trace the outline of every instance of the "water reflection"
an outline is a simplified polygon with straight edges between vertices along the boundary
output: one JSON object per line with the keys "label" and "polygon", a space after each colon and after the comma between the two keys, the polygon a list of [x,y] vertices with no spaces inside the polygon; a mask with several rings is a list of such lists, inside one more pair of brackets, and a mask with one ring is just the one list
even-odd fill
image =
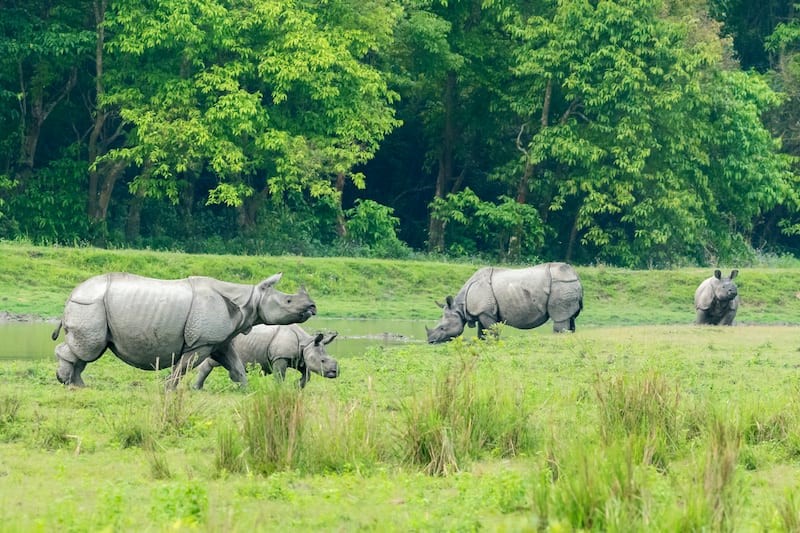
{"label": "water reflection", "polygon": [[[364,320],[336,319],[315,317],[301,325],[309,333],[337,331],[339,335],[335,341],[327,346],[328,352],[335,357],[339,357],[362,352],[372,346],[384,346],[408,343],[421,343],[425,341],[425,323],[421,321],[403,320]],[[56,323],[43,322],[27,323],[0,323],[0,360],[9,360],[47,358],[54,358],[54,349],[58,342],[62,342],[64,337],[63,329],[59,341],[55,342],[50,338]]]}

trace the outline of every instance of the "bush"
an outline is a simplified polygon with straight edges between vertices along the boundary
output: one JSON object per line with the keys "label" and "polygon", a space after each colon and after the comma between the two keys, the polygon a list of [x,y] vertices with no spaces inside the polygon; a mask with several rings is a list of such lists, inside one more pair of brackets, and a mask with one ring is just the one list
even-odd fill
{"label": "bush", "polygon": [[363,250],[363,255],[370,257],[395,258],[407,258],[411,252],[410,248],[397,237],[396,231],[399,224],[399,219],[393,215],[393,209],[371,200],[356,199],[354,207],[345,211],[347,236],[345,240],[347,243]]}

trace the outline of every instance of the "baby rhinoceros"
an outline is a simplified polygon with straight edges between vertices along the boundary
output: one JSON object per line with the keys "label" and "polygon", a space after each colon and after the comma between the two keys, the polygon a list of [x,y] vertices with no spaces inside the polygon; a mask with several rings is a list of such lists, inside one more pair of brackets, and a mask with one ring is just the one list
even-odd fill
{"label": "baby rhinoceros", "polygon": [[[287,368],[294,368],[302,374],[298,385],[303,388],[313,372],[327,378],[335,378],[339,376],[338,362],[328,354],[325,346],[334,340],[338,333],[310,335],[297,325],[255,325],[249,333],[237,335],[221,348],[228,359],[238,359],[246,366],[251,363],[258,364],[266,375],[272,373],[280,380],[284,379]],[[222,365],[210,356],[198,366],[198,375],[193,388],[201,389],[207,377],[214,368]]]}
{"label": "baby rhinoceros", "polygon": [[694,298],[696,313],[696,323],[708,325],[732,325],[739,305],[739,298],[737,286],[733,281],[739,270],[733,269],[729,277],[722,277],[721,271],[716,269],[713,276],[703,281],[696,290]]}

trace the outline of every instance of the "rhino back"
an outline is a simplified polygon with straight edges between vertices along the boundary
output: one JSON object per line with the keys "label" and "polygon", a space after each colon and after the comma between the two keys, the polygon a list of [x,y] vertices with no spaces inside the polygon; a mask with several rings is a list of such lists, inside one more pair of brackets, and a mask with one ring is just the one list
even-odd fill
{"label": "rhino back", "polygon": [[270,359],[269,354],[282,326],[270,325],[261,325],[254,326],[247,334],[239,334],[230,341],[230,345],[236,356],[240,358],[243,364],[254,363],[262,365],[268,363]]}
{"label": "rhino back", "polygon": [[130,275],[114,275],[110,278],[105,300],[105,304],[111,343],[117,356],[132,365],[142,368],[166,367],[172,365],[172,359],[180,356],[184,346],[184,328],[192,302],[192,289],[187,280],[160,280]]}
{"label": "rhino back", "polygon": [[547,307],[550,288],[550,281],[546,268],[542,264],[532,267],[523,269],[507,270],[496,272],[492,280],[492,286],[498,305],[501,318],[513,327],[524,328],[537,327],[547,318]]}

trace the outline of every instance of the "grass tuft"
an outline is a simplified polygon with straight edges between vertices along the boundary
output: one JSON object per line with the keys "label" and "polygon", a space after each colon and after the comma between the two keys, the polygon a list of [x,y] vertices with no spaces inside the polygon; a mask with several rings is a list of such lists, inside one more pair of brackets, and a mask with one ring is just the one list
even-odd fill
{"label": "grass tuft", "polygon": [[301,442],[305,429],[305,411],[303,391],[290,384],[270,379],[262,379],[257,391],[245,401],[240,414],[242,421],[242,432],[250,465],[253,470],[264,475],[269,475],[277,471],[290,470],[296,468],[300,463]]}

